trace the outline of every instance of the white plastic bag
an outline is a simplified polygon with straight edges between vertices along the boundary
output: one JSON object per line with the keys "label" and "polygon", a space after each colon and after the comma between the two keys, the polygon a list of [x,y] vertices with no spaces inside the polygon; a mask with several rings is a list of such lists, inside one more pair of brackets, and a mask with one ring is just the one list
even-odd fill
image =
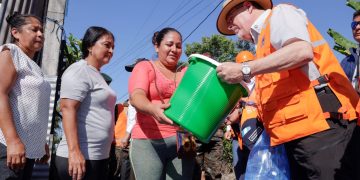
{"label": "white plastic bag", "polygon": [[272,147],[270,145],[270,139],[266,131],[263,131],[261,135],[253,147],[249,155],[246,169],[245,178],[247,180],[290,180],[290,173],[287,156],[284,145],[279,145]]}

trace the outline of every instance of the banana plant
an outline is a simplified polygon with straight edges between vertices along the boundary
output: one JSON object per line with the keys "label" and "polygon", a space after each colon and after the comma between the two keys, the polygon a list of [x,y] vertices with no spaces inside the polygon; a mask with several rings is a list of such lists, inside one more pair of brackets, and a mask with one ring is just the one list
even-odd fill
{"label": "banana plant", "polygon": [[[335,44],[336,45],[332,48],[342,54],[347,55],[345,56],[350,55],[350,53],[349,48],[356,47],[357,45],[356,43],[352,41],[347,39],[339,33],[330,28],[329,28],[327,32],[334,40]],[[360,10],[360,3],[359,1],[351,0],[347,0],[346,5],[350,7],[356,11],[356,10]]]}
{"label": "banana plant", "polygon": [[356,43],[347,39],[343,36],[337,32],[329,28],[327,32],[334,40],[335,41],[335,45],[334,45],[333,49],[347,56],[347,55],[351,55],[350,54],[349,48],[356,47]]}

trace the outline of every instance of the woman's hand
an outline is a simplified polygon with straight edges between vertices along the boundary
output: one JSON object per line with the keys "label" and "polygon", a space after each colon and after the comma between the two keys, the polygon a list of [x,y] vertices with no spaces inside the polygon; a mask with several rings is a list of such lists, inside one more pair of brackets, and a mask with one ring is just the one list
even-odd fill
{"label": "woman's hand", "polygon": [[170,105],[169,103],[163,104],[155,104],[150,101],[147,97],[147,95],[144,90],[140,89],[135,89],[132,93],[130,97],[130,103],[135,107],[138,112],[140,112],[151,115],[152,116],[160,123],[164,124],[168,124],[172,125],[173,124],[172,120],[171,120],[164,115],[164,110],[171,106]]}
{"label": "woman's hand", "polygon": [[78,138],[77,119],[77,111],[80,105],[80,102],[75,100],[70,99],[62,98],[60,102],[60,106],[63,117],[63,127],[65,135],[67,140],[69,152],[68,163],[68,167],[69,175],[72,176],[72,179],[78,180],[82,179],[85,175],[85,159],[83,155],[80,150],[79,142]]}
{"label": "woman's hand", "polygon": [[172,125],[173,124],[172,120],[171,120],[164,115],[164,110],[168,108],[169,106],[170,108],[170,104],[168,103],[164,104],[151,104],[152,107],[151,108],[152,115],[159,123],[168,124]]}
{"label": "woman's hand", "polygon": [[86,171],[85,160],[85,159],[80,150],[71,150],[70,152],[69,150],[68,165],[69,166],[68,169],[69,175],[72,176],[72,179],[79,180],[81,180],[84,176]]}
{"label": "woman's hand", "polygon": [[47,143],[45,143],[45,154],[42,158],[36,159],[36,163],[46,164],[48,161],[50,157],[49,147]]}
{"label": "woman's hand", "polygon": [[11,169],[15,171],[22,169],[25,167],[26,160],[25,153],[25,147],[24,145],[18,137],[17,140],[14,140],[7,142],[7,166]]}
{"label": "woman's hand", "polygon": [[13,170],[23,169],[25,165],[26,161],[25,153],[25,147],[16,131],[15,122],[13,118],[9,97],[9,95],[15,83],[17,78],[17,74],[9,48],[4,47],[4,48],[0,53],[0,98],[0,128],[5,138],[7,146],[7,161],[6,163],[9,168]]}

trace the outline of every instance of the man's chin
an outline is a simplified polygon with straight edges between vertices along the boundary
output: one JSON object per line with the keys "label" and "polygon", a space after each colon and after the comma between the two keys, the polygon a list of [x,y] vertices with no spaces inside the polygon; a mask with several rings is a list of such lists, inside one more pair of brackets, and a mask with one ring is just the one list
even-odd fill
{"label": "man's chin", "polygon": [[360,36],[358,36],[354,38],[359,44],[360,42]]}
{"label": "man's chin", "polygon": [[238,35],[238,39],[241,40],[248,41],[246,42],[254,43],[253,39],[251,38],[249,38],[241,36]]}

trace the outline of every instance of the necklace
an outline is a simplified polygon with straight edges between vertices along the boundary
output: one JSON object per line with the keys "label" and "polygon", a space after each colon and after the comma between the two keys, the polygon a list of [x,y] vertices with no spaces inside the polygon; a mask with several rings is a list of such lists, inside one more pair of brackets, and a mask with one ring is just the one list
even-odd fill
{"label": "necklace", "polygon": [[175,66],[175,70],[172,70],[164,66],[160,61],[156,61],[157,67],[158,67],[164,70],[169,71],[173,73],[174,73],[178,72],[176,71],[176,67]]}
{"label": "necklace", "polygon": [[[174,83],[176,89],[177,84],[176,86],[176,80],[177,70],[176,68],[174,73],[174,71],[167,68],[160,62],[159,61],[155,61],[154,65],[155,63],[156,67],[160,68],[159,69],[159,70],[162,74],[169,79],[172,79]],[[160,70],[161,68],[163,71]]]}

